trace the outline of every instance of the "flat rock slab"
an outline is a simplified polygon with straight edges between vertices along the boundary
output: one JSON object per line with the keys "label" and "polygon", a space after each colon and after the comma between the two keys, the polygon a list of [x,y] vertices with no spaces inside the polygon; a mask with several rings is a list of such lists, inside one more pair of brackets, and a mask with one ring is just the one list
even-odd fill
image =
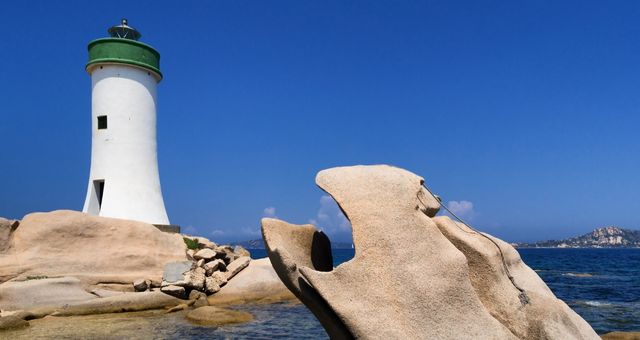
{"label": "flat rock slab", "polygon": [[225,272],[227,280],[229,280],[232,278],[242,270],[248,266],[251,260],[251,258],[247,256],[243,256],[231,262],[227,267],[227,271]]}
{"label": "flat rock slab", "polygon": [[154,309],[159,309],[176,306],[185,302],[184,301],[158,291],[151,292],[125,293],[120,295],[81,302],[66,305],[58,309],[50,315],[57,316],[61,316],[84,315],[110,313],[127,312],[140,311]]}
{"label": "flat rock slab", "polygon": [[217,326],[228,324],[249,322],[254,318],[250,313],[225,309],[219,307],[209,306],[203,306],[195,309],[186,314],[187,319],[195,323],[206,325]]}
{"label": "flat rock slab", "polygon": [[186,296],[186,292],[185,288],[181,286],[169,285],[161,288],[161,292],[165,293],[178,298],[185,298]]}
{"label": "flat rock slab", "polygon": [[288,300],[296,300],[295,296],[291,293],[278,277],[268,258],[257,259],[252,260],[247,267],[239,273],[230,281],[217,293],[208,297],[209,303],[217,305],[227,305],[240,304],[254,302],[276,302]]}
{"label": "flat rock slab", "polygon": [[0,285],[0,310],[19,310],[32,308],[40,306],[55,306],[82,301],[95,300],[97,296],[87,292],[83,288],[80,280],[73,277],[62,277],[60,278],[48,278],[23,281],[9,281]]}
{"label": "flat rock slab", "polygon": [[163,281],[170,282],[168,283],[174,282],[178,282],[184,280],[184,274],[191,270],[193,263],[190,261],[183,261],[179,262],[171,262],[166,264],[164,269],[163,278],[162,276]]}
{"label": "flat rock slab", "polygon": [[202,260],[200,259],[207,261],[211,260],[215,257],[217,253],[213,250],[208,248],[203,248],[205,249],[198,250],[194,255],[194,259],[197,260]]}

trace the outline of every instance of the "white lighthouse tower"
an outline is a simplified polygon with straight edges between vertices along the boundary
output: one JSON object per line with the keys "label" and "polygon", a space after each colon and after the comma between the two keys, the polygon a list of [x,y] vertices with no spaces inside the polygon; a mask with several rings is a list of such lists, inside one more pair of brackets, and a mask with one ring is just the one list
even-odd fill
{"label": "white lighthouse tower", "polygon": [[91,77],[92,85],[92,140],[91,167],[87,192],[83,212],[95,215],[135,220],[167,227],[170,223],[165,209],[158,171],[156,129],[157,84],[163,79],[159,67],[160,54],[153,48],[138,41],[141,35],[123,19],[121,25],[111,27],[108,31],[111,37],[91,41],[88,46],[89,58],[86,68]]}

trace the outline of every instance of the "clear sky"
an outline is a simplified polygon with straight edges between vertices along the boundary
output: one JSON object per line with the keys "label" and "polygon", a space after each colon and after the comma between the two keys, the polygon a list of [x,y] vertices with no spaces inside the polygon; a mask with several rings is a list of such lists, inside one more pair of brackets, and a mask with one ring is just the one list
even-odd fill
{"label": "clear sky", "polygon": [[640,229],[640,152],[640,1],[317,1],[116,1],[90,2],[12,1],[3,4],[0,14],[3,31],[0,46],[0,216],[19,218],[30,212],[83,208],[90,163],[90,79],[85,70],[87,42],[106,35],[106,29],[124,17],[143,34],[141,40],[160,50],[164,78],[159,87],[158,135],[161,182],[169,218],[187,231],[222,241],[258,238],[260,217],[273,215],[293,223],[315,222],[335,240],[348,240],[350,230],[333,203],[313,183],[317,171],[334,166],[385,163],[403,167],[425,177],[427,185],[478,228],[513,242],[573,236],[607,224]]}

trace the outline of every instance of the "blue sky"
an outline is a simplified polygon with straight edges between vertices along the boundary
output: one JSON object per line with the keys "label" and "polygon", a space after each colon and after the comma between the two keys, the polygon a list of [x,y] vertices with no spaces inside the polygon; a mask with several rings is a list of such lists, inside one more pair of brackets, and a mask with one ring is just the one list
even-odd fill
{"label": "blue sky", "polygon": [[83,2],[9,2],[2,5],[3,37],[0,41],[0,160],[0,216],[20,218],[28,212],[82,208],[90,164],[90,80],[84,69],[87,42],[106,35],[106,29],[124,17],[143,34],[141,40],[160,50],[164,79],[159,87],[159,163],[165,202],[172,223],[217,241],[257,238],[261,216],[275,216],[294,223],[317,222],[335,241],[349,239],[348,225],[314,182],[317,171],[334,166],[385,163],[399,166],[424,176],[428,185],[478,228],[510,241],[568,237],[606,224],[639,229],[640,107],[640,3],[631,1],[243,1],[102,2],[100,6]]}

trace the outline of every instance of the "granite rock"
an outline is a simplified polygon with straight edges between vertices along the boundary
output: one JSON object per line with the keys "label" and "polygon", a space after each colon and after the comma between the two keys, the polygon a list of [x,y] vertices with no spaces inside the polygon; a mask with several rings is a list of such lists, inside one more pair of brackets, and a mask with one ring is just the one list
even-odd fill
{"label": "granite rock", "polygon": [[150,281],[144,279],[140,279],[133,282],[133,286],[135,291],[140,292],[148,290],[150,287]]}
{"label": "granite rock", "polygon": [[185,277],[190,270],[194,267],[194,263],[190,261],[181,261],[179,262],[173,262],[167,263],[164,267],[164,271],[162,277],[162,286],[175,285],[183,286],[187,285]]}
{"label": "granite rock", "polygon": [[167,262],[186,260],[184,242],[180,235],[162,232],[153,225],[135,221],[103,217],[67,210],[60,210],[46,213],[32,213],[22,219],[19,226],[11,235],[11,245],[0,258],[0,283],[10,279],[21,280],[31,276],[44,276],[53,277],[74,276],[86,284],[96,284],[100,282],[114,282],[130,284],[136,279],[145,278],[159,281]]}
{"label": "granite rock", "polygon": [[232,278],[238,273],[249,265],[251,258],[247,256],[243,256],[245,257],[240,257],[235,260],[228,265],[227,267],[227,271],[225,272],[226,278],[228,281]]}
{"label": "granite rock", "polygon": [[217,253],[213,250],[208,248],[203,248],[205,249],[198,250],[193,256],[195,260],[200,260],[202,259],[206,261],[209,261],[215,258],[216,254]]}
{"label": "granite rock", "polygon": [[[516,251],[504,242],[497,243],[506,255],[506,263],[517,285],[525,290],[524,296],[508,278],[497,246],[478,233],[466,233],[467,239],[453,232],[446,219],[434,217],[441,204],[423,186],[423,178],[405,170],[388,166],[353,166],[320,171],[315,182],[333,197],[352,225],[355,253],[353,259],[333,268],[329,239],[312,225],[299,226],[268,218],[262,219],[262,231],[269,256],[278,275],[285,284],[315,314],[332,338],[405,339],[463,339],[538,339],[599,339],[591,327],[552,294],[539,277],[520,260]],[[498,289],[498,293],[487,290]]]}
{"label": "granite rock", "polygon": [[209,294],[213,294],[218,292],[221,288],[218,282],[215,278],[211,277],[207,277],[205,280],[205,291]]}
{"label": "granite rock", "polygon": [[169,285],[161,287],[161,292],[178,298],[183,299],[186,297],[186,292],[185,288],[181,286],[172,285]]}

